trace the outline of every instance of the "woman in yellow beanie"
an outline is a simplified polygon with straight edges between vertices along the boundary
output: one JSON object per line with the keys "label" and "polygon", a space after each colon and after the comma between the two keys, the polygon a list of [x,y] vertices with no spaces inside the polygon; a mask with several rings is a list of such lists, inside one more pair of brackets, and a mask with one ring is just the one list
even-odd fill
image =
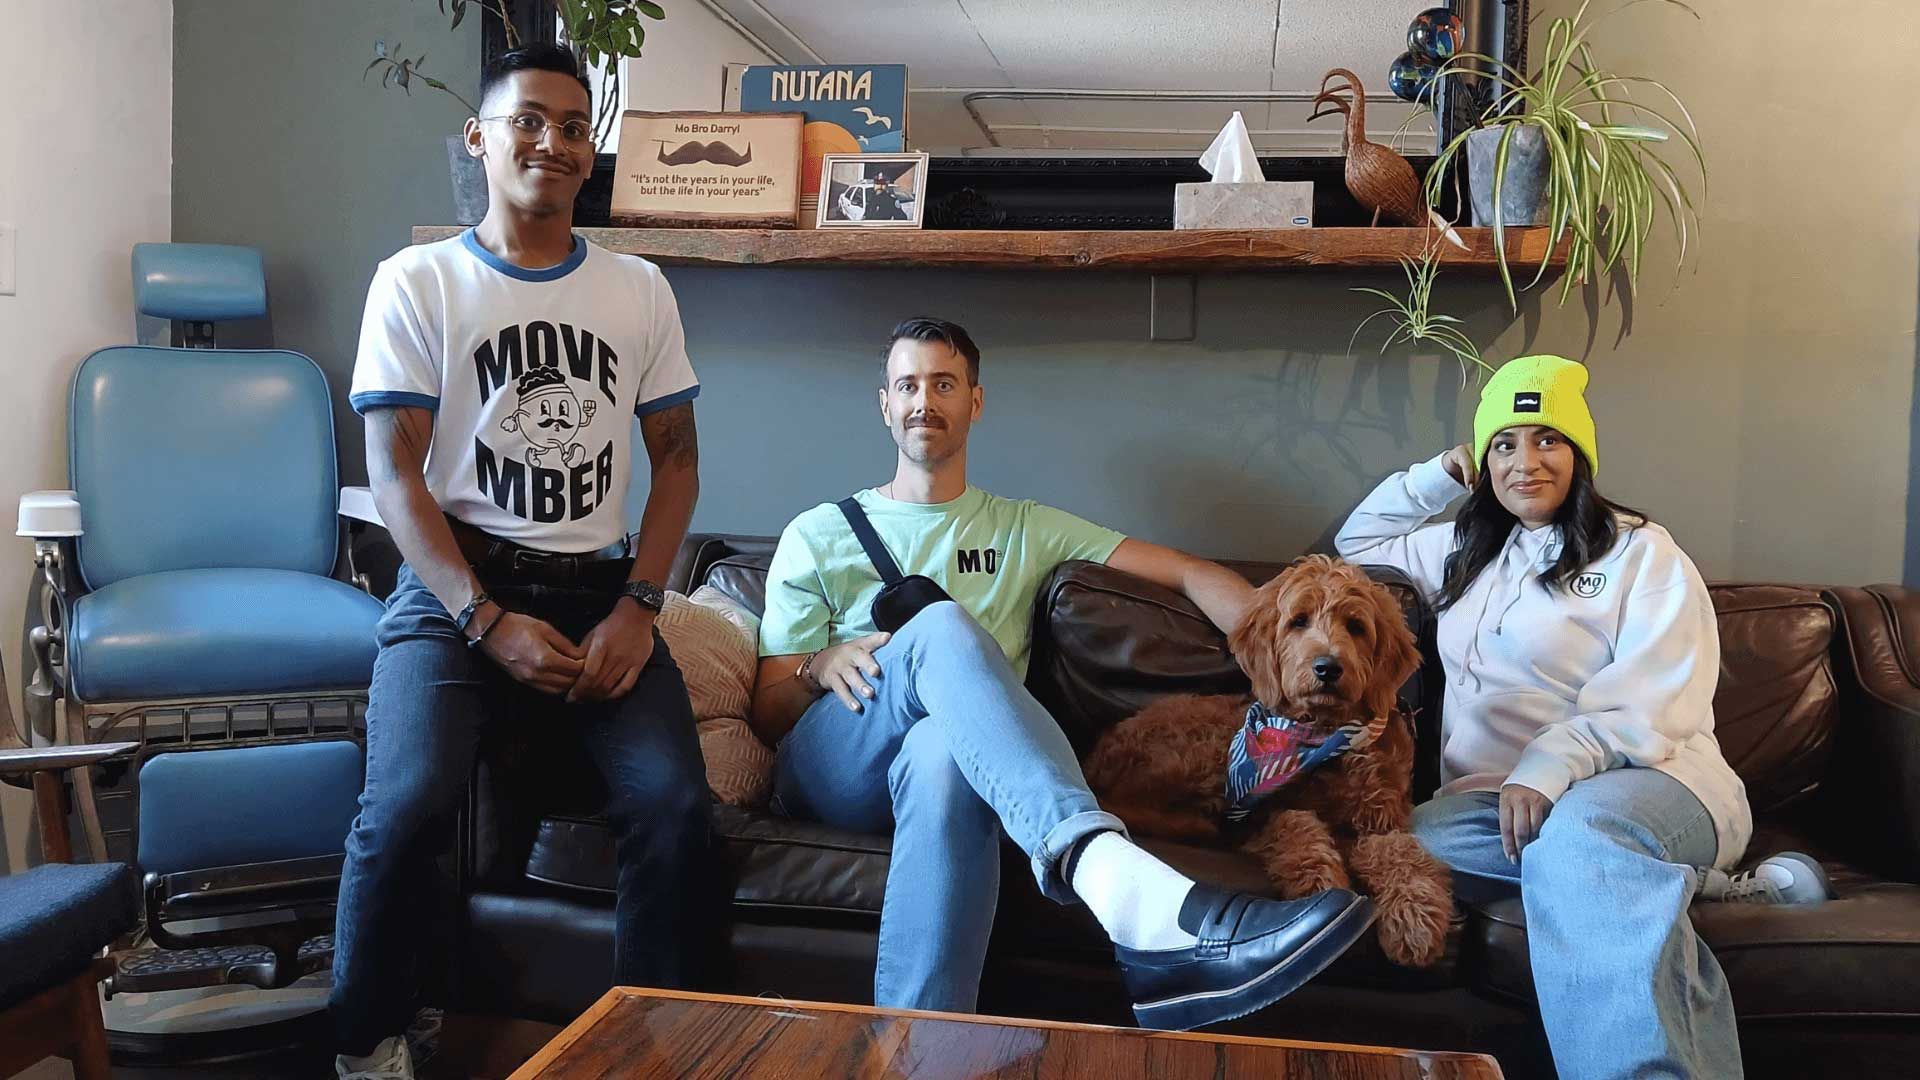
{"label": "woman in yellow beanie", "polygon": [[[1733,1005],[1720,966],[1688,921],[1687,906],[1696,898],[1812,903],[1830,896],[1817,861],[1788,852],[1734,876],[1753,828],[1743,786],[1717,747],[1712,709],[1720,662],[1716,617],[1702,577],[1664,528],[1602,497],[1595,485],[1599,455],[1584,366],[1557,356],[1511,360],[1487,381],[1475,416],[1473,440],[1385,480],[1351,515],[1335,541],[1344,558],[1403,569],[1440,611],[1437,645],[1447,677],[1442,728],[1442,789],[1415,813],[1414,831],[1429,850],[1453,867],[1460,898],[1474,903],[1519,889],[1525,909],[1536,995],[1559,1073],[1567,1077],[1661,1076],[1736,1077],[1742,1073]],[[1467,497],[1453,525],[1427,523],[1463,494]]]}

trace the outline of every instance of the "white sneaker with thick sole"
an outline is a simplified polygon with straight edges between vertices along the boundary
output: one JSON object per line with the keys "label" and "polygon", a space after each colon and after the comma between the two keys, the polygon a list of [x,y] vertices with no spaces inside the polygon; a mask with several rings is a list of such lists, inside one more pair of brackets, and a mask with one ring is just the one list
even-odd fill
{"label": "white sneaker with thick sole", "polygon": [[1748,871],[1730,875],[1712,872],[1701,891],[1701,898],[1714,901],[1767,904],[1810,904],[1833,900],[1834,895],[1824,870],[1814,858],[1798,852],[1784,852],[1770,856]]}
{"label": "white sneaker with thick sole", "polygon": [[406,1040],[403,1036],[392,1036],[380,1042],[371,1054],[364,1057],[337,1055],[335,1065],[339,1080],[416,1080],[412,1056]]}

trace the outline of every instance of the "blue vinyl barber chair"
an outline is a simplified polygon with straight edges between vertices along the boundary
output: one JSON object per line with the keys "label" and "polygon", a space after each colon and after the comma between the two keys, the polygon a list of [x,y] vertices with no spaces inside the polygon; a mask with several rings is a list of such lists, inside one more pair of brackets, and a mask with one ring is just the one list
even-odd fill
{"label": "blue vinyl barber chair", "polygon": [[20,533],[33,539],[38,572],[28,604],[26,717],[33,742],[52,746],[132,741],[136,753],[74,772],[76,816],[93,859],[133,863],[143,877],[143,928],[117,955],[108,994],[236,983],[276,989],[330,964],[334,893],[363,775],[364,711],[381,605],[363,590],[335,578],[340,532],[332,406],[325,376],[311,359],[286,350],[214,348],[214,323],[266,315],[264,266],[257,250],[217,245],[141,244],[133,252],[134,295],[140,314],[171,321],[174,347],[117,346],[88,355],[74,374],[69,410],[69,491],[35,492],[22,499]]}

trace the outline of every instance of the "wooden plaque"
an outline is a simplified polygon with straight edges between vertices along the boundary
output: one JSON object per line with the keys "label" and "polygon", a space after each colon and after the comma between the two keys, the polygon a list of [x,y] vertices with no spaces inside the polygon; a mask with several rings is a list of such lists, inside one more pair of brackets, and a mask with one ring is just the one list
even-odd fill
{"label": "wooden plaque", "polygon": [[631,110],[623,114],[610,214],[613,224],[640,227],[794,228],[800,200],[803,113],[650,112]]}

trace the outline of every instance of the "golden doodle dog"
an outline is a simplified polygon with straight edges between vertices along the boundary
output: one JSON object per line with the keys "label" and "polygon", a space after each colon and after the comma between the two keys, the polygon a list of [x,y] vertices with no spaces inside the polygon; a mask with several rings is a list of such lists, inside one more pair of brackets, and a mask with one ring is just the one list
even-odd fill
{"label": "golden doodle dog", "polygon": [[[1256,592],[1252,605],[1229,639],[1229,648],[1251,681],[1254,697],[1181,695],[1161,699],[1103,734],[1083,765],[1099,802],[1139,834],[1195,841],[1230,839],[1260,862],[1281,896],[1292,900],[1330,887],[1355,888],[1376,899],[1378,937],[1387,956],[1401,966],[1428,966],[1441,958],[1453,909],[1448,870],[1409,834],[1414,743],[1411,724],[1398,706],[1397,690],[1421,663],[1416,643],[1395,596],[1352,566],[1322,555],[1302,558]],[[1279,783],[1239,824],[1229,826],[1227,780],[1235,735],[1257,715],[1303,750],[1300,756],[1274,755],[1261,760],[1295,766],[1317,746],[1347,751]]]}

